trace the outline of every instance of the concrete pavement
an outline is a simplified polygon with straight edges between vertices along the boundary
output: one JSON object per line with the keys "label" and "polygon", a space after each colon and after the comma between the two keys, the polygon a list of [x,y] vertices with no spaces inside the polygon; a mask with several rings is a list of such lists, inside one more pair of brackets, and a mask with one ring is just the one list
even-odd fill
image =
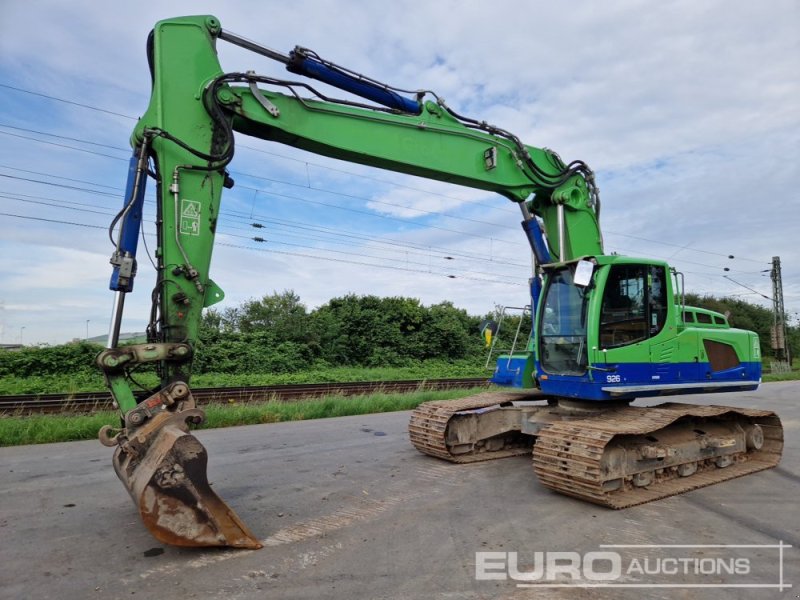
{"label": "concrete pavement", "polygon": [[[684,397],[683,401],[767,408],[779,412],[787,434],[784,459],[778,468],[625,511],[612,511],[551,493],[537,483],[527,456],[465,466],[449,464],[417,453],[406,439],[407,412],[201,431],[197,435],[210,454],[209,481],[266,545],[259,551],[185,550],[159,545],[139,522],[131,500],[111,469],[111,450],[91,441],[0,449],[0,598],[341,598],[685,598],[796,598],[800,584],[800,402],[800,382],[764,384],[757,392]],[[513,580],[476,581],[476,552],[517,552],[520,572],[536,568],[538,553],[599,551],[599,544],[774,545],[780,541],[795,547],[784,550],[784,580],[796,586],[781,592],[775,589],[711,588],[677,589],[520,588]],[[632,558],[682,556],[746,559],[751,572],[680,578],[628,573],[616,583],[683,582],[772,585],[779,582],[778,548],[665,550],[619,549],[626,567]]]}

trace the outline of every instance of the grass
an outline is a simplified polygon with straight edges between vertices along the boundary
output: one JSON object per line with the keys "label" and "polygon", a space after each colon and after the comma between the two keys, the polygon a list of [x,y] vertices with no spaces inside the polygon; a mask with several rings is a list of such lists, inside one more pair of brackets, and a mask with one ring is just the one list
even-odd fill
{"label": "grass", "polygon": [[[239,374],[217,373],[200,373],[193,376],[191,382],[193,387],[200,388],[281,385],[331,382],[335,383],[355,381],[376,381],[470,377],[488,377],[491,372],[483,367],[482,360],[466,359],[458,361],[429,360],[407,367],[383,367],[379,368],[353,367],[312,367],[306,370],[293,373],[243,373]],[[104,391],[106,387],[101,374],[93,372],[80,372],[74,374],[58,376],[0,377],[0,395],[51,393],[73,393]],[[800,379],[800,360],[790,373],[775,374],[769,373],[769,362],[765,360],[763,382],[794,380]],[[137,381],[152,388],[159,384],[155,374],[143,373],[136,375]]]}
{"label": "grass", "polygon": [[794,364],[791,371],[784,373],[768,373],[769,369],[768,365],[765,365],[764,373],[762,377],[762,382],[771,382],[797,380],[800,379],[800,364]]}
{"label": "grass", "polygon": [[97,437],[98,430],[104,425],[119,425],[119,417],[111,411],[104,411],[86,415],[72,416],[60,415],[0,416],[0,446],[9,446],[92,439]]}
{"label": "grass", "polygon": [[[200,373],[193,375],[191,382],[193,387],[228,387],[335,382],[366,381],[377,381],[469,377],[489,377],[490,371],[483,368],[483,361],[466,359],[458,361],[444,361],[436,360],[424,361],[409,367],[312,367],[306,370],[293,373],[245,373],[239,374],[217,373]],[[107,389],[99,371],[57,376],[11,377],[0,377],[0,395],[51,393],[71,393],[101,391]],[[136,374],[136,379],[145,386],[154,387],[159,383],[154,373]]]}
{"label": "grass", "polygon": [[[461,397],[472,392],[464,390],[414,392],[410,394],[377,394],[346,398],[338,396],[292,403],[270,402],[253,403],[213,404],[206,407],[207,420],[201,428],[215,428],[241,425],[321,418],[405,410],[409,410],[426,401]],[[430,361],[413,367],[395,368],[319,368],[291,374],[245,374],[237,375],[208,373],[195,375],[191,381],[194,387],[209,387],[329,382],[366,381],[486,376],[487,372],[473,361],[450,363]],[[0,416],[0,447],[17,445],[95,439],[99,428],[104,425],[119,426],[118,414],[111,411],[99,411],[88,415],[64,415]],[[0,394],[47,393],[72,393],[103,390],[105,386],[100,375],[80,373],[66,377],[0,378]],[[787,373],[771,374],[766,364],[763,382],[800,380],[800,363]],[[157,382],[154,375],[151,382],[146,374],[141,377],[145,384],[155,386]]]}
{"label": "grass", "polygon": [[[424,391],[403,394],[375,394],[351,397],[334,396],[313,400],[287,403],[274,401],[257,403],[212,404],[205,407],[207,420],[199,429],[219,428],[244,425],[304,420],[407,410],[411,410],[423,402],[458,398],[485,390],[485,387],[471,390]],[[104,425],[119,426],[119,415],[112,411],[100,411],[87,415],[50,415],[6,416],[0,417],[0,446],[10,446],[96,439],[98,430]]]}

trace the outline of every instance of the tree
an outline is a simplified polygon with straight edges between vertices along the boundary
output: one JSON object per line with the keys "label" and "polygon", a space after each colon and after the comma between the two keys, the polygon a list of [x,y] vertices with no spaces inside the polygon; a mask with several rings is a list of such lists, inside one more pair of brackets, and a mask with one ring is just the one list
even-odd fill
{"label": "tree", "polygon": [[309,331],[307,321],[308,315],[306,307],[300,300],[299,296],[291,290],[285,290],[280,293],[274,292],[258,300],[252,299],[245,302],[235,316],[235,329],[243,333],[263,332],[268,331],[272,333],[278,341],[307,342]]}
{"label": "tree", "polygon": [[312,313],[313,327],[319,340],[321,357],[335,364],[374,366],[399,366],[430,358],[462,358],[480,351],[480,340],[477,329],[478,319],[446,302],[425,308],[418,299],[401,297],[382,297],[349,295],[341,298],[335,298]]}
{"label": "tree", "polygon": [[423,358],[437,358],[458,359],[472,356],[479,357],[483,352],[483,344],[478,327],[480,319],[469,315],[465,310],[454,307],[451,302],[443,302],[429,307],[429,318],[424,329],[424,336],[425,352]]}

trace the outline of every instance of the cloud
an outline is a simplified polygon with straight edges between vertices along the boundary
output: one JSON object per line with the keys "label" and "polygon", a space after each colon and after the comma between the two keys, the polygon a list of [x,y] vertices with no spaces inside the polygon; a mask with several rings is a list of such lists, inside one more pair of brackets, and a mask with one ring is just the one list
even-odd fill
{"label": "cloud", "polygon": [[[455,111],[510,129],[530,145],[556,149],[565,160],[584,159],[595,169],[601,189],[607,249],[668,258],[687,273],[688,286],[727,294],[747,291],[722,277],[726,265],[746,284],[771,291],[759,270],[775,255],[783,259],[787,308],[800,311],[800,255],[794,243],[800,217],[792,202],[799,172],[800,98],[800,5],[789,0],[766,3],[612,1],[602,4],[498,0],[490,5],[449,1],[439,3],[299,0],[291,3],[170,2],[163,6],[14,0],[3,7],[9,25],[0,39],[0,83],[62,97],[134,117],[115,116],[0,87],[4,123],[125,148],[136,118],[148,104],[150,81],[144,50],[146,35],[157,20],[179,14],[217,13],[224,27],[285,53],[298,43],[359,72],[409,89],[435,89]],[[495,302],[517,305],[524,300],[529,250],[518,228],[519,214],[507,201],[473,190],[392,174],[309,154],[287,147],[238,136],[234,189],[225,194],[220,228],[230,242],[250,249],[216,246],[211,276],[228,292],[227,304],[290,287],[311,307],[346,292],[420,296],[426,303],[449,299],[477,314],[490,310]],[[26,341],[61,341],[85,334],[85,319],[105,328],[112,295],[107,289],[109,246],[103,229],[0,217],[0,328],[5,324],[4,343],[25,327]],[[0,150],[0,173],[114,193],[109,196],[0,176],[0,195],[25,194],[29,203],[0,196],[0,212],[104,228],[110,218],[80,208],[116,213],[124,185],[126,162],[3,135]],[[154,276],[142,254],[135,294],[128,300],[126,328],[142,331]],[[227,70],[254,69],[278,77],[288,77],[281,65],[219,42],[220,61]],[[16,171],[24,169],[110,186],[114,189]],[[263,232],[267,245],[243,239]],[[262,222],[259,233],[249,223]]]}
{"label": "cloud", "polygon": [[433,191],[442,187],[429,184],[416,185],[412,188],[394,188],[368,201],[366,206],[379,213],[408,218],[424,217],[434,213],[444,214],[457,216],[465,208],[469,209],[479,203],[485,208],[495,203],[499,207],[509,202],[498,195],[490,195],[458,186],[448,186],[444,188],[448,192]]}

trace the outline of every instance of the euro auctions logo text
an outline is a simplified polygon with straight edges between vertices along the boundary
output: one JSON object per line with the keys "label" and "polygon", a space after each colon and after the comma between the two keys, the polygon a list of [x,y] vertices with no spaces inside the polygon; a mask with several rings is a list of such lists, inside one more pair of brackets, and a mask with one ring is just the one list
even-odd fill
{"label": "euro auctions logo text", "polygon": [[624,576],[658,575],[747,575],[751,571],[749,558],[695,558],[691,557],[643,558],[623,559],[620,553],[609,551],[595,551],[582,554],[575,552],[534,552],[521,568],[518,552],[476,552],[476,567],[475,576],[477,580],[512,580],[522,582],[548,581],[603,582],[619,581]]}
{"label": "euro auctions logo text", "polygon": [[616,581],[622,576],[622,558],[617,552],[588,552],[582,556],[576,552],[534,552],[531,558],[525,560],[525,566],[520,567],[518,552],[476,552],[475,577],[478,581],[489,580],[505,580],[509,579],[522,582],[544,581],[562,581],[565,577],[575,581]]}
{"label": "euro auctions logo text", "polygon": [[781,591],[793,587],[784,579],[784,554],[793,547],[780,542],[776,544],[693,544],[639,545],[607,544],[598,546],[597,550],[585,552],[565,551],[535,551],[530,553],[481,551],[475,552],[475,580],[480,581],[510,581],[520,588],[533,587],[556,588],[570,587],[593,588],[605,587],[614,588],[773,588]]}

